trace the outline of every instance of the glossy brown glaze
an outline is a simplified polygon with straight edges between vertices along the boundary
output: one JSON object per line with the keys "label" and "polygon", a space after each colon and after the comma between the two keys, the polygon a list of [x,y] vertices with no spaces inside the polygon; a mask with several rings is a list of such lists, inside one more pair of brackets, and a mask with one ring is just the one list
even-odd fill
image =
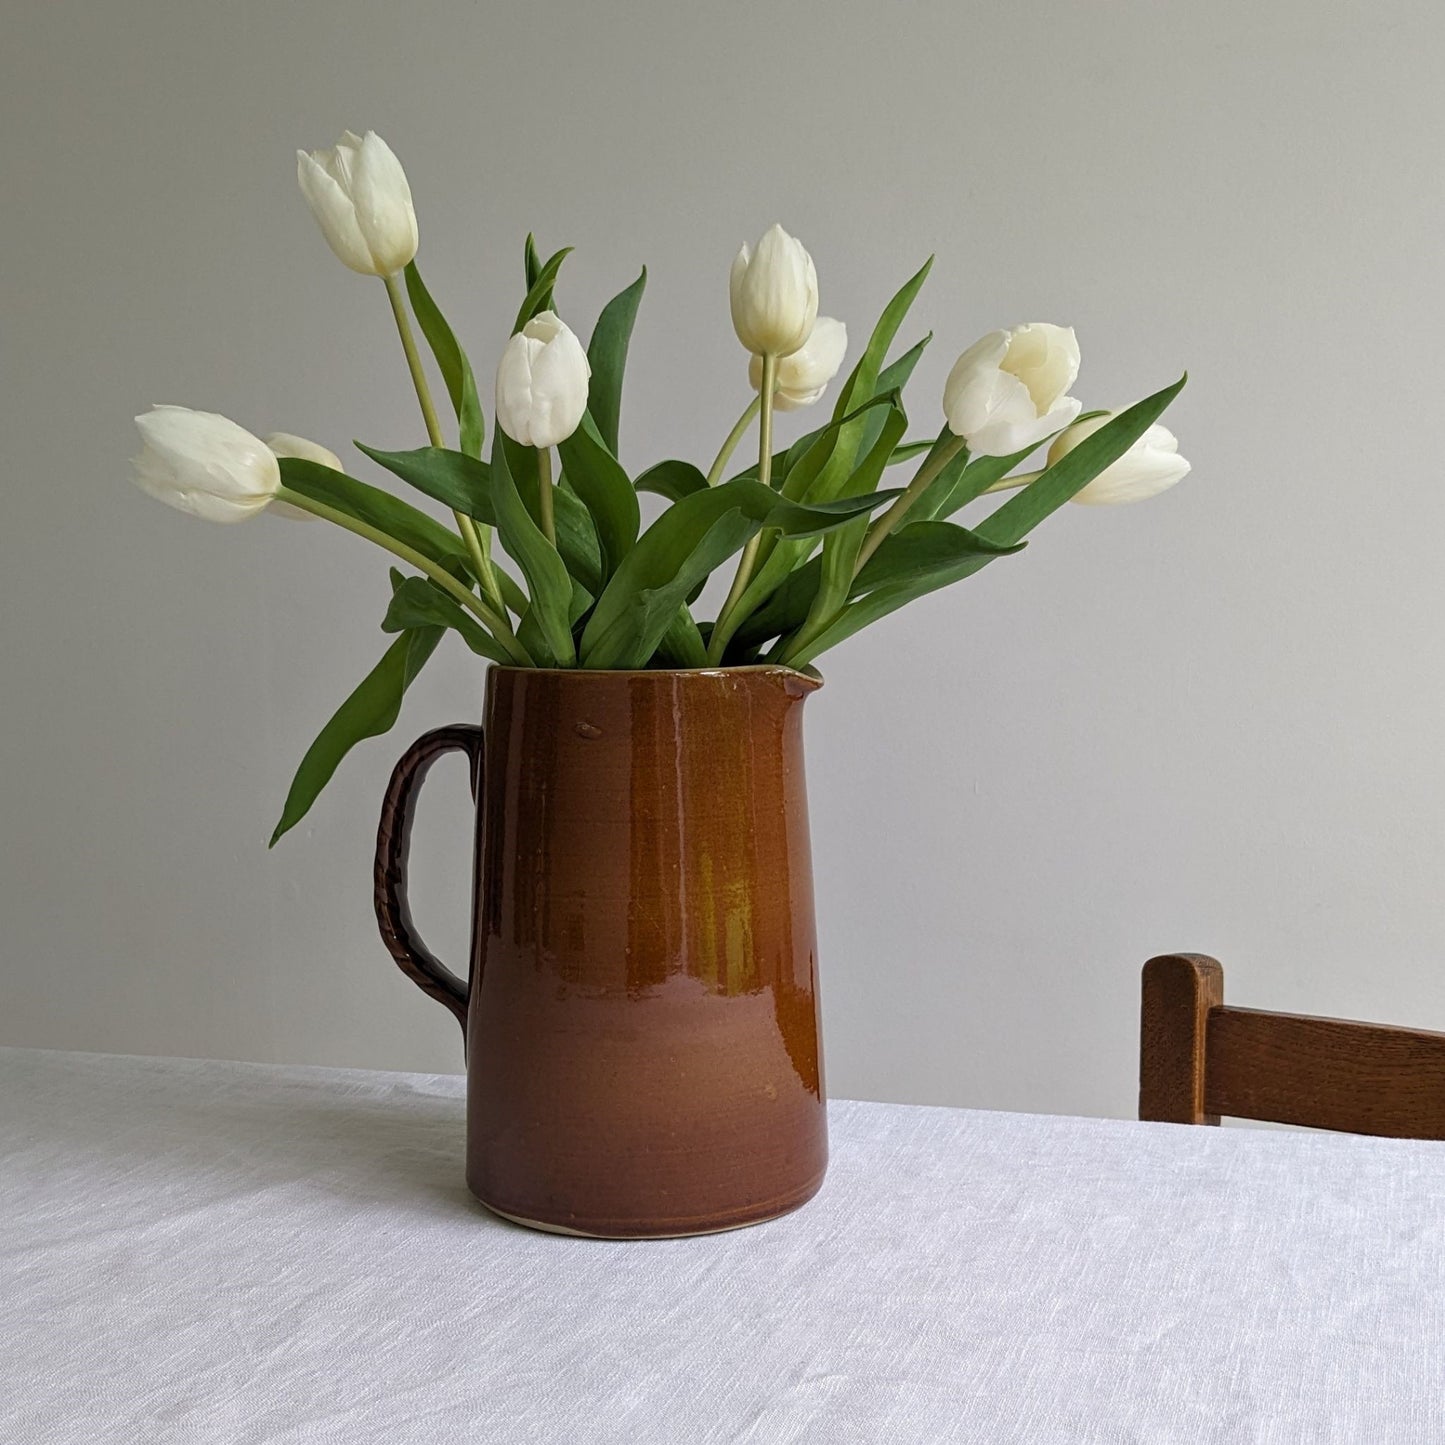
{"label": "glossy brown glaze", "polygon": [[[817,1021],[816,956],[800,705],[818,683],[786,668],[614,673],[494,668],[488,677],[478,829],[473,959],[466,1027],[469,1061],[467,1178],[474,1194],[498,1213],[543,1226],[606,1236],[653,1237],[730,1228],[783,1214],[815,1194],[827,1165],[824,1096]],[[436,969],[420,963],[408,970],[434,984]]]}

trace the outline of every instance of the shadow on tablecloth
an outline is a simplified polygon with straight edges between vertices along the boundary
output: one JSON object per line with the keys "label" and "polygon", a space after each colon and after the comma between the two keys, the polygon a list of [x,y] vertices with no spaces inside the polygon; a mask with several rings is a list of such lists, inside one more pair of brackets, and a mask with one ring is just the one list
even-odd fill
{"label": "shadow on tablecloth", "polygon": [[[299,1206],[323,1193],[353,1209],[396,1208],[508,1230],[518,1228],[489,1213],[471,1197],[464,1180],[465,1103],[461,1078],[259,1066],[235,1063],[69,1055],[67,1069],[53,1073],[42,1091],[12,1095],[28,1114],[26,1131],[46,1156],[47,1174],[72,1172],[92,1180],[148,1176],[160,1209],[186,1203],[183,1194],[210,1202],[275,1190],[293,1194]],[[105,1108],[95,1107],[103,1089]]]}

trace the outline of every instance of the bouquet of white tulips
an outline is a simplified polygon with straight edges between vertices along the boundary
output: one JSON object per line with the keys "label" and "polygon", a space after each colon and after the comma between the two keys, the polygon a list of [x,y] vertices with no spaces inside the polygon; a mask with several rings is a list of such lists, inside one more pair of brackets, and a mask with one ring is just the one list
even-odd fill
{"label": "bouquet of white tulips", "polygon": [[[406,689],[449,629],[477,655],[504,666],[591,669],[714,668],[765,662],[801,668],[869,623],[1022,547],[1026,533],[1066,502],[1129,502],[1165,490],[1189,470],[1159,419],[1185,379],[1119,413],[1087,412],[1071,394],[1081,359],[1073,330],[1040,322],[991,332],[961,354],[946,381],[937,436],[909,439],[902,392],[930,337],[889,360],[894,339],[931,266],[927,262],[888,302],[822,425],[775,449],[774,414],[816,406],[841,370],[849,342],[843,322],[819,314],[816,267],[802,244],[775,225],[734,259],[730,279],[731,322],[748,355],[752,398],[706,471],[689,460],[660,460],[632,479],[617,459],[622,376],[646,271],[602,309],[586,347],[558,314],[554,291],[567,249],[542,262],[529,235],[525,251],[525,295],[498,364],[491,438],[470,361],[416,268],[418,232],[409,186],[399,160],[379,136],[346,134],[333,150],[299,154],[299,184],[333,252],[351,269],[384,281],[429,442],[413,450],[358,449],[406,486],[450,510],[449,524],[386,490],[348,475],[334,452],[283,432],[261,440],[223,416],[163,405],[136,419],[144,442],[134,479],[148,493],[209,521],[240,521],[265,511],[322,518],[383,548],[409,570],[391,569],[392,597],[381,626],[396,641],[328,723],[301,764],[272,843],[303,816],[350,747],[391,727]],[[415,331],[425,339],[456,418],[450,436],[433,400]],[[731,568],[727,597],[711,622],[692,611],[711,574]],[[972,527],[948,519],[987,494],[1007,489],[1014,494]],[[644,528],[639,493],[665,498],[666,508]],[[732,459],[755,425],[757,447],[743,464]],[[1019,471],[1031,454],[1051,441],[1041,469]]]}

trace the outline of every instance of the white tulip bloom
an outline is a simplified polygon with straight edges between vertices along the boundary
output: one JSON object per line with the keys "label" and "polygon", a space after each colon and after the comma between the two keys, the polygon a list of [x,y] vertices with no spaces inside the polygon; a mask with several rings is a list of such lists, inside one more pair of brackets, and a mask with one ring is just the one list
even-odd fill
{"label": "white tulip bloom", "polygon": [[265,437],[265,444],[278,458],[289,457],[313,462],[339,472],[344,472],[344,467],[339,457],[326,447],[299,436],[278,431]]}
{"label": "white tulip bloom", "polygon": [[730,306],[735,331],[746,349],[756,355],[789,356],[804,345],[813,331],[818,305],[818,287],[814,263],[803,245],[776,224],[766,232],[753,252],[744,244],[734,262],[730,274]]}
{"label": "white tulip bloom", "polygon": [[399,160],[376,132],[368,131],[364,138],[347,131],[334,148],[298,153],[298,179],[302,192],[333,251],[346,266],[362,274],[387,277],[401,271],[415,256],[418,246],[417,223],[408,181]]}
{"label": "white tulip bloom", "polygon": [[[816,320],[811,334],[802,347],[778,362],[774,403],[778,410],[790,411],[816,403],[840,369],[846,351],[847,339],[845,324],[833,318],[820,316]],[[760,390],[762,383],[762,358],[755,353],[749,361],[749,380],[754,390]]]}
{"label": "white tulip bloom", "polygon": [[[1072,498],[1074,502],[1091,505],[1121,504],[1148,499],[1176,484],[1190,471],[1190,463],[1178,454],[1178,440],[1166,427],[1156,423],[1120,458],[1105,469]],[[1054,465],[1112,418],[1110,412],[1071,426],[1055,440],[1048,453],[1048,465]]]}
{"label": "white tulip bloom", "polygon": [[1007,456],[1041,442],[1073,421],[1083,407],[1080,401],[1067,395],[1079,372],[1080,354],[1074,330],[1045,323],[1033,323],[1010,330],[998,330],[987,334],[961,355],[948,376],[942,404],[950,431],[964,438],[973,456]]}
{"label": "white tulip bloom", "polygon": [[[338,456],[323,446],[296,435],[278,432],[267,436],[264,443],[278,458],[291,457],[309,461],[339,472],[344,472],[343,464]],[[307,521],[318,520],[314,515],[279,499],[272,503],[270,510],[272,514],[292,520]]]}
{"label": "white tulip bloom", "polygon": [[142,438],[143,450],[133,461],[135,483],[148,494],[180,510],[213,522],[238,522],[257,515],[269,505],[281,484],[277,457],[266,444],[224,416],[177,406],[158,406],[135,419]]}
{"label": "white tulip bloom", "polygon": [[575,334],[551,310],[539,313],[511,338],[501,356],[496,379],[496,419],[505,434],[520,444],[540,449],[551,447],[573,435],[586,411],[591,371],[585,351]]}

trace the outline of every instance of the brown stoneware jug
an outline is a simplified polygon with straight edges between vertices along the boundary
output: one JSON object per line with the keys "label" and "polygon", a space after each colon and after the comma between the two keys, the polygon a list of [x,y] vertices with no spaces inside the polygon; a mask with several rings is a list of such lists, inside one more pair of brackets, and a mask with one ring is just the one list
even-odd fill
{"label": "brown stoneware jug", "polygon": [[[378,840],[375,901],[383,939],[402,970],[462,1021],[468,1062],[467,1180],[476,1197],[497,1214],[541,1229],[609,1237],[664,1237],[724,1230],[776,1217],[808,1201],[822,1183],[828,1153],[817,1010],[815,929],[801,727],[802,702],[820,681],[783,667],[756,666],[717,670],[611,672],[493,667],[488,674],[482,727],[450,726],[424,735],[398,762],[386,794]],[[417,939],[406,902],[407,843],[415,794],[432,762],[451,749],[469,755],[477,807],[470,981],[449,972]]]}

